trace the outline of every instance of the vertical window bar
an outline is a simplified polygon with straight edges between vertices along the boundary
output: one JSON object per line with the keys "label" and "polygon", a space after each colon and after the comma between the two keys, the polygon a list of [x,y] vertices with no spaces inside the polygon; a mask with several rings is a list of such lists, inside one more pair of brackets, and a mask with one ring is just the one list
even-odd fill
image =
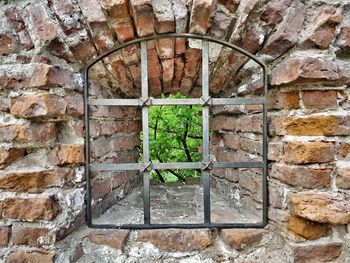
{"label": "vertical window bar", "polygon": [[[206,101],[209,97],[209,46],[207,40],[203,40],[202,43],[202,98]],[[202,162],[210,162],[209,149],[209,105],[203,105],[202,110],[202,117],[203,125],[202,123],[203,133],[203,153]],[[202,177],[204,197],[204,224],[210,224],[211,220],[210,209],[210,174],[207,169],[203,170],[202,168]]]}
{"label": "vertical window bar", "polygon": [[[148,94],[148,79],[147,56],[147,42],[142,40],[141,45],[141,84],[142,88],[141,93],[142,100],[145,101],[149,99]],[[148,123],[149,115],[149,108],[145,103],[142,107],[142,113],[143,147],[143,161],[145,164],[150,162],[149,147],[149,127]],[[144,224],[150,224],[150,179],[150,173],[146,169],[143,173],[143,194],[144,216]]]}

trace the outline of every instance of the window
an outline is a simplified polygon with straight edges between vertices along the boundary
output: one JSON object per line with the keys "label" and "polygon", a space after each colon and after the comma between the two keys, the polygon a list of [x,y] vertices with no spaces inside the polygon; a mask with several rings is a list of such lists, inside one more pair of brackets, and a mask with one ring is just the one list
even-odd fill
{"label": "window", "polygon": [[[86,67],[85,74],[85,112],[86,134],[86,176],[87,198],[87,221],[89,226],[97,228],[167,228],[176,227],[187,228],[218,227],[222,228],[263,227],[267,224],[267,134],[266,111],[267,74],[266,66],[254,56],[231,44],[205,36],[201,36],[186,34],[166,34],[168,35],[153,36],[134,40],[109,51],[97,58]],[[151,98],[149,94],[147,59],[147,41],[160,38],[178,38],[180,37],[202,39],[202,96],[198,98]],[[143,138],[142,153],[142,160],[138,163],[122,163],[98,164],[90,163],[89,120],[89,108],[93,105],[141,107],[142,113],[142,134]],[[226,161],[221,163],[210,159],[210,148],[209,117],[211,107],[222,105],[263,105],[262,117],[263,121],[263,142],[262,161],[236,162]],[[200,161],[186,162],[151,162],[150,141],[149,109],[153,106],[168,106],[170,105],[194,105],[201,107],[202,121],[202,152]],[[217,223],[211,221],[210,170],[215,169],[224,169],[227,168],[262,168],[262,202],[263,206],[261,222],[255,223]],[[169,169],[198,169],[201,173],[201,180],[203,188],[203,222],[190,224],[180,223],[173,224],[165,223],[153,223],[151,219],[150,190],[150,175],[152,170],[166,170]],[[143,224],[93,224],[91,220],[92,208],[90,171],[126,171],[129,170],[139,170],[143,177]],[[235,50],[243,54],[258,63],[263,68],[263,96],[251,98],[247,97],[221,98],[211,98],[209,94],[209,42],[214,42]],[[141,97],[137,99],[88,99],[89,79],[89,70],[94,64],[116,51],[135,43],[141,43]]]}

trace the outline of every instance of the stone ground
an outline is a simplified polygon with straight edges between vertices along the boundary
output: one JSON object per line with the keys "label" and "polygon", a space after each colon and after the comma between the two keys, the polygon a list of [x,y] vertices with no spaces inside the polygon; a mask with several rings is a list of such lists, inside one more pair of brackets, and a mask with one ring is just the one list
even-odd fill
{"label": "stone ground", "polygon": [[[151,186],[150,190],[151,208],[151,223],[203,223],[203,189],[201,185],[167,186],[159,186]],[[143,222],[143,199],[142,188],[138,188],[125,198],[109,209],[101,216],[93,220],[93,223],[100,224],[139,224]],[[235,205],[233,200],[212,188],[211,191],[211,211],[212,221],[216,223],[245,223],[258,222],[260,217],[242,206]]]}

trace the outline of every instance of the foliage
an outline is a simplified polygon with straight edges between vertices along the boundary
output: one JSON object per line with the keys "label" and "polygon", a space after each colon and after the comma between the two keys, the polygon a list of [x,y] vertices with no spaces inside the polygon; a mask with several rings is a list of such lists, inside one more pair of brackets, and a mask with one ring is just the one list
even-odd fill
{"label": "foliage", "polygon": [[[152,162],[197,162],[201,160],[199,149],[202,143],[202,128],[201,107],[195,105],[191,106],[176,105],[172,106],[151,106],[149,112],[149,130],[150,154]],[[151,178],[162,182],[179,181],[184,182],[186,178],[200,176],[200,172],[196,170],[156,170],[151,172]],[[187,98],[179,94],[174,95],[170,95],[169,98]]]}

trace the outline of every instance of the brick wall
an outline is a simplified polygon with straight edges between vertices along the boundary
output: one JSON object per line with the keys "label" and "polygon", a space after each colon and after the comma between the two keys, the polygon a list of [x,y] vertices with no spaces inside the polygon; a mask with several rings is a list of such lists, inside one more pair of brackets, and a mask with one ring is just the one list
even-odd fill
{"label": "brick wall", "polygon": [[[117,260],[123,262],[239,262],[348,262],[350,258],[350,106],[349,101],[350,65],[348,61],[350,49],[350,6],[346,1],[258,0],[54,0],[44,1],[24,0],[0,2],[0,240],[0,262],[89,262],[89,255],[102,262]],[[82,69],[88,61],[116,45],[138,37],[170,32],[186,32],[209,35],[235,44],[256,55],[268,65],[272,80],[268,97],[269,121],[269,223],[266,229],[190,230],[179,229],[149,231],[89,230],[84,225],[85,204],[83,97]],[[201,51],[198,42],[165,39],[148,43],[148,58],[150,91],[153,96],[178,92],[199,98],[201,86]],[[141,112],[127,107],[96,107],[91,108],[91,155],[95,162],[104,163],[137,161]],[[212,112],[212,155],[217,159],[261,160],[261,108],[253,105],[245,107],[215,107]],[[256,65],[243,56],[215,45],[210,45],[210,92],[215,97],[240,96],[259,96],[261,92],[261,73]],[[98,63],[92,68],[90,96],[98,98],[125,97],[134,98],[140,96],[140,49],[136,44]],[[259,212],[261,208],[261,170],[226,170],[213,171],[212,185],[224,193],[239,191],[239,201]],[[111,173],[92,173],[94,216],[99,215],[141,183],[139,172]]]}

